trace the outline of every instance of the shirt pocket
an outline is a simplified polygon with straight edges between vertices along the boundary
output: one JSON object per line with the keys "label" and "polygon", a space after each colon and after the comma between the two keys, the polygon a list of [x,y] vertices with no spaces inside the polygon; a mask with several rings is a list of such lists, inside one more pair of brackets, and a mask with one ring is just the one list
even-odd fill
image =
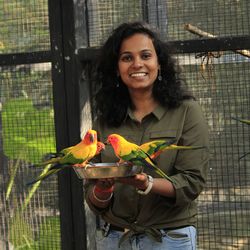
{"label": "shirt pocket", "polygon": [[[156,162],[158,167],[168,174],[172,174],[175,172],[174,169],[174,164],[177,154],[177,150],[170,150],[166,149],[155,159],[155,163]],[[152,141],[157,140],[161,140],[172,141],[172,144],[177,144],[179,138],[178,137],[178,131],[173,129],[174,130],[154,131],[150,132],[149,136],[149,140]]]}
{"label": "shirt pocket", "polygon": [[149,133],[150,140],[167,140],[176,139],[177,141],[177,130],[167,130],[163,131],[153,131]]}

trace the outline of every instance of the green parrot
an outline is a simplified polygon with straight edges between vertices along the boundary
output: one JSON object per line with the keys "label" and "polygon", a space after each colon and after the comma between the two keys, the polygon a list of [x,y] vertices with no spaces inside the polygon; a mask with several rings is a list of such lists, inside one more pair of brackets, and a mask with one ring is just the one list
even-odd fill
{"label": "green parrot", "polygon": [[62,150],[57,154],[54,154],[52,158],[34,166],[40,167],[44,167],[50,166],[46,172],[41,174],[34,180],[26,184],[31,185],[38,181],[43,180],[67,167],[84,167],[89,161],[91,159],[97,154],[104,148],[104,144],[100,142],[97,142],[97,134],[95,130],[88,130],[82,141],[74,146],[69,147]]}
{"label": "green parrot", "polygon": [[140,146],[141,149],[149,155],[151,159],[155,159],[157,157],[163,152],[167,150],[192,150],[206,148],[203,146],[179,146],[173,143],[177,142],[176,141],[176,139],[173,139],[168,141],[164,140],[156,140],[145,143]]}
{"label": "green parrot", "polygon": [[172,179],[167,175],[160,169],[157,166],[147,153],[142,150],[137,144],[132,143],[128,141],[123,137],[117,134],[112,134],[108,136],[107,143],[111,144],[114,150],[115,155],[121,160],[118,162],[127,162],[131,163],[135,165],[142,166],[151,167],[157,174],[166,179],[167,179],[172,182]]}

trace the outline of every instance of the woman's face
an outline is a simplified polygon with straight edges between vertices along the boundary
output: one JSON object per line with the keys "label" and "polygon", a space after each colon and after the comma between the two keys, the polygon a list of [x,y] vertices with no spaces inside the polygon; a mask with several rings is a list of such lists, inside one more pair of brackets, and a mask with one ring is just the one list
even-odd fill
{"label": "woman's face", "polygon": [[128,87],[130,91],[137,90],[152,90],[153,84],[157,77],[159,68],[158,59],[153,43],[150,37],[144,34],[138,33],[124,40],[121,45],[119,57],[118,62],[118,72],[124,84]]}

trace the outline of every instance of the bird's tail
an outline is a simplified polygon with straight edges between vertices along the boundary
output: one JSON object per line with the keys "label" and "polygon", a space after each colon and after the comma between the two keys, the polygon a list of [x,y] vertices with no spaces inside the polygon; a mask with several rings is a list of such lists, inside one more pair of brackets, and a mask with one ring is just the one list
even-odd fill
{"label": "bird's tail", "polygon": [[250,125],[250,120],[245,119],[241,119],[233,117],[230,117],[233,119],[240,122]]}
{"label": "bird's tail", "polygon": [[145,159],[145,165],[147,165],[152,168],[153,167],[156,173],[162,177],[170,181],[171,183],[172,181],[172,179],[159,168],[158,167],[155,161],[146,153],[146,155],[149,157]]}
{"label": "bird's tail", "polygon": [[48,164],[53,165],[57,164],[59,159],[61,158],[59,157],[54,157],[56,158],[52,158],[48,160],[44,161],[43,162],[31,165],[28,167],[32,168],[35,167],[33,168],[44,167],[48,165]]}
{"label": "bird's tail", "polygon": [[45,154],[43,157],[43,161],[47,161],[52,159],[55,158],[62,157],[65,155],[63,153],[59,152],[52,152]]}
{"label": "bird's tail", "polygon": [[199,145],[195,146],[181,146],[173,144],[174,145],[170,145],[169,147],[170,151],[171,149],[174,150],[174,149],[181,150],[193,150],[206,148],[206,146],[197,146]]}
{"label": "bird's tail", "polygon": [[59,169],[54,169],[56,170],[52,169],[54,170],[49,170],[47,173],[39,175],[37,178],[25,184],[28,186],[32,185],[39,181],[45,180],[46,179],[50,176],[58,172],[59,171],[61,170]]}
{"label": "bird's tail", "polygon": [[48,171],[39,175],[36,179],[31,181],[26,184],[27,186],[32,185],[39,181],[47,179],[48,177],[52,175],[57,173],[63,169],[67,167],[71,167],[69,165],[65,165],[55,164],[57,165],[52,165],[48,170]]}
{"label": "bird's tail", "polygon": [[177,141],[177,139],[176,138],[172,139],[171,139],[167,141],[167,139],[163,145],[164,146],[166,147],[176,143]]}
{"label": "bird's tail", "polygon": [[162,177],[170,181],[171,182],[173,182],[173,180],[160,169],[157,167],[156,169],[155,167],[155,172]]}

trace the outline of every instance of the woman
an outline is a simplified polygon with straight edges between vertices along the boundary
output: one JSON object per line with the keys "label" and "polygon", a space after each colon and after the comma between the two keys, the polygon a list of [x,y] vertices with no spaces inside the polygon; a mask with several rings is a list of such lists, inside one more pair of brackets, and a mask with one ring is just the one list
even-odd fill
{"label": "woman", "polygon": [[[110,134],[116,133],[121,135],[130,141],[139,145],[149,141],[161,139],[168,140],[175,138],[178,145],[204,145],[206,149],[193,150],[165,151],[156,159],[158,167],[171,177],[172,182],[158,176],[145,168],[143,173],[131,177],[112,179],[100,179],[86,184],[86,199],[91,209],[105,221],[104,232],[97,241],[97,249],[182,249],[196,249],[196,219],[197,211],[195,201],[205,185],[207,167],[209,155],[208,150],[208,129],[200,108],[194,98],[185,91],[179,72],[169,50],[169,46],[160,40],[157,34],[144,23],[136,22],[132,23],[125,23],[116,28],[101,49],[100,59],[97,69],[97,79],[100,83],[100,87],[96,97],[96,105],[97,117],[95,128],[98,132],[101,141],[105,141]],[[107,146],[101,155],[101,162],[116,162],[117,160],[112,148]]]}

